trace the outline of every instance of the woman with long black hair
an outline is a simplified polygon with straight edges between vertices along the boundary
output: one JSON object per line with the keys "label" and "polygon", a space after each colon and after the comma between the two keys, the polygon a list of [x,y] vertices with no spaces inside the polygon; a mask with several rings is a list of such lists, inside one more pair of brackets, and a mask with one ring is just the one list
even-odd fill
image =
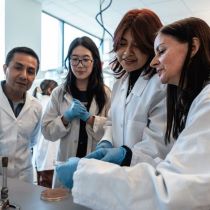
{"label": "woman with long black hair", "polygon": [[70,157],[75,156],[80,158],[94,150],[97,143],[104,133],[103,126],[106,120],[106,119],[110,105],[110,99],[111,93],[109,88],[103,83],[102,65],[98,49],[94,42],[89,38],[84,36],[73,40],[69,47],[68,53],[65,60],[66,68],[69,70],[65,82],[54,90],[51,96],[51,100],[44,114],[42,122],[42,132],[45,137],[46,138],[52,141],[61,140],[57,160],[62,162],[67,160]]}

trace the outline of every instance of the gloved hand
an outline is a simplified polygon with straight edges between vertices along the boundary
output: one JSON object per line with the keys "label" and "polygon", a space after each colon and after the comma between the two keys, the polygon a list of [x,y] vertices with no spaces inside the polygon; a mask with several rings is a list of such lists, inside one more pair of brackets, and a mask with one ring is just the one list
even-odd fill
{"label": "gloved hand", "polygon": [[96,147],[96,150],[103,148],[113,148],[112,144],[110,144],[112,143],[107,140],[102,140],[104,141],[99,142]]}
{"label": "gloved hand", "polygon": [[89,117],[90,117],[90,113],[88,112],[87,111],[86,107],[78,100],[77,99],[73,99],[72,103],[69,108],[69,109],[65,111],[63,117],[64,115],[64,119],[68,121],[72,121],[75,118],[79,118],[84,121],[86,122]]}
{"label": "gloved hand", "polygon": [[80,110],[78,114],[78,118],[79,118],[85,122],[88,120],[91,115],[90,114],[87,110],[85,106],[78,100],[74,98],[75,99],[73,99],[75,103],[76,103],[79,108],[80,106]]}
{"label": "gloved hand", "polygon": [[114,163],[120,165],[122,165],[121,164],[125,158],[126,154],[126,149],[122,147],[117,147],[119,148],[101,148],[87,155],[85,158],[89,158],[90,159],[92,158],[100,160],[107,162]]}
{"label": "gloved hand", "polygon": [[80,159],[81,158],[75,157],[71,157],[63,164],[56,166],[56,168],[55,168],[58,178],[63,185],[70,189],[72,189],[73,185],[73,176],[75,171],[76,171],[78,163]]}

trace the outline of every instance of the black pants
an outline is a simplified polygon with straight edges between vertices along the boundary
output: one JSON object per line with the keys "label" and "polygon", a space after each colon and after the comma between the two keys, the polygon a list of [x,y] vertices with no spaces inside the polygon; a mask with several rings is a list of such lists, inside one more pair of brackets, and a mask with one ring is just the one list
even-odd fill
{"label": "black pants", "polygon": [[43,171],[37,171],[37,184],[44,187],[51,188],[52,188],[52,183],[54,170],[47,170]]}

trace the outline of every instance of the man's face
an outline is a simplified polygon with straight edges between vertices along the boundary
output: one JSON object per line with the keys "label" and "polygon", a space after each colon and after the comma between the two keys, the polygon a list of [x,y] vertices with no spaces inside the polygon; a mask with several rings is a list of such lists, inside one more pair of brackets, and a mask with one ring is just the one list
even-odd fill
{"label": "man's face", "polygon": [[19,94],[23,94],[28,90],[30,89],[35,78],[38,65],[36,58],[30,55],[23,53],[15,53],[13,57],[8,66],[5,64],[3,67],[6,78],[6,88],[9,92],[10,93],[14,94],[15,93]]}

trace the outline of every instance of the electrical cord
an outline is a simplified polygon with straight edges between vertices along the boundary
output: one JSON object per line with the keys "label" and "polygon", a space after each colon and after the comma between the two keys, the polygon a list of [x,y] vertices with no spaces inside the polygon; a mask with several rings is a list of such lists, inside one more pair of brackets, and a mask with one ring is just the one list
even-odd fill
{"label": "electrical cord", "polygon": [[[102,10],[102,5],[104,4],[105,0],[100,0],[100,11],[96,14],[95,18],[96,20],[103,29],[102,37],[99,47],[103,46],[103,44],[106,31],[111,37],[113,40],[113,37],[111,33],[105,28],[103,21],[103,15],[102,15],[104,11],[108,9],[111,5],[112,4],[112,0],[110,0],[108,5],[104,8]],[[100,16],[100,21],[99,19]]]}

